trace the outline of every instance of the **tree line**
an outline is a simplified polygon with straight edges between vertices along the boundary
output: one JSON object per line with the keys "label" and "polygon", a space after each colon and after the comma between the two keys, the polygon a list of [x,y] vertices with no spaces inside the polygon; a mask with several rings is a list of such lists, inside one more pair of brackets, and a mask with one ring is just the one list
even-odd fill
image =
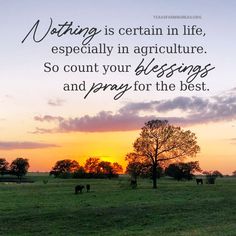
{"label": "tree line", "polygon": [[50,175],[54,175],[55,177],[68,178],[109,178],[118,177],[118,174],[123,172],[123,169],[121,165],[116,162],[112,163],[108,161],[103,161],[96,157],[90,157],[85,161],[85,165],[83,166],[81,165],[75,160],[66,159],[57,161],[50,171]]}
{"label": "tree line", "polygon": [[[167,120],[150,120],[141,129],[140,135],[135,141],[133,145],[133,152],[127,154],[125,158],[128,163],[126,171],[135,181],[139,176],[144,177],[150,177],[153,182],[153,188],[157,188],[157,179],[165,174],[179,180],[184,179],[191,179],[196,171],[200,172],[201,170],[198,161],[184,162],[187,158],[193,158],[200,152],[200,148],[197,143],[197,138],[195,134],[189,130],[184,130],[180,127],[169,124]],[[96,157],[91,157],[86,160],[84,167],[77,162],[78,161],[66,159],[57,161],[50,171],[50,175],[54,175],[56,177],[61,177],[65,178],[69,177],[80,178],[107,178],[117,177],[119,173],[123,172],[122,166],[116,162],[112,163],[107,161],[103,161]],[[20,178],[27,173],[29,166],[28,160],[23,158],[16,158],[9,167],[5,159],[1,159],[0,166],[2,175],[6,173],[15,175]],[[215,173],[205,173],[209,176],[223,176],[219,171],[215,171]]]}
{"label": "tree line", "polygon": [[[223,177],[223,174],[217,170],[213,171],[202,171],[202,169],[201,169],[198,161],[193,161],[191,162],[186,162],[172,163],[165,167],[163,166],[158,166],[156,170],[157,175],[157,179],[162,178],[160,177],[168,176],[179,181],[180,180],[189,180],[193,179],[196,173],[200,173],[206,176],[206,177],[211,176],[216,178],[217,177]],[[147,164],[144,162],[139,162],[131,159],[131,161],[129,158],[129,162],[126,168],[126,173],[130,175],[133,180],[137,180],[138,177],[145,178],[151,178],[152,180],[152,172],[153,174],[152,168],[153,168],[151,164]]]}
{"label": "tree line", "polygon": [[11,162],[11,164],[8,163],[5,158],[0,158],[0,172],[1,176],[6,175],[12,175],[17,176],[18,179],[21,180],[23,176],[27,174],[30,165],[28,159],[22,158],[17,158]]}

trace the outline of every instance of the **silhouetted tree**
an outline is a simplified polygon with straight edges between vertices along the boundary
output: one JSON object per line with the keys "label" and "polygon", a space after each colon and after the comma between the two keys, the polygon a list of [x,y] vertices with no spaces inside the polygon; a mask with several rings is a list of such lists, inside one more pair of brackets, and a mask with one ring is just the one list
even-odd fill
{"label": "silhouetted tree", "polygon": [[194,133],[188,130],[184,132],[180,127],[176,127],[167,123],[169,122],[165,120],[151,120],[145,124],[141,131],[139,138],[135,141],[134,146],[134,151],[137,155],[135,156],[140,156],[150,162],[152,166],[152,170],[153,188],[157,188],[157,182],[156,184],[157,174],[157,168],[161,162],[174,161],[172,160],[178,161],[182,160],[187,157],[192,157],[196,155],[200,150],[200,148],[197,144],[197,139]]}
{"label": "silhouetted tree", "polygon": [[81,166],[76,170],[75,171],[73,174],[73,178],[85,178],[86,177],[86,173],[85,170],[83,166]]}
{"label": "silhouetted tree", "polygon": [[119,172],[123,170],[121,165],[120,165],[117,163],[113,163],[106,161],[100,161],[98,165],[98,170],[97,174],[101,176],[105,176],[109,178],[114,177],[118,177],[118,170]]}
{"label": "silhouetted tree", "polygon": [[[162,166],[157,166],[157,177],[158,179],[166,175],[165,174],[164,168],[160,167]],[[152,168],[150,168],[150,172],[149,176],[151,177],[151,176],[152,171],[153,173]]]}
{"label": "silhouetted tree", "polygon": [[234,176],[235,178],[236,174],[236,170],[232,172],[232,176]]}
{"label": "silhouetted tree", "polygon": [[99,161],[98,168],[98,174],[105,175],[110,178],[112,177],[114,173],[113,174],[113,170],[111,162],[105,161],[101,161],[100,163]]}
{"label": "silhouetted tree", "polygon": [[56,177],[60,177],[67,178],[71,177],[76,178],[91,178],[118,177],[118,172],[122,172],[122,166],[117,163],[117,162],[113,163],[106,161],[102,161],[101,162],[99,158],[88,158],[86,161],[85,166],[80,166],[78,162],[74,160],[70,160],[68,159],[57,161],[56,163],[50,172],[50,175],[54,175]]}
{"label": "silhouetted tree", "polygon": [[57,161],[55,165],[50,172],[50,175],[54,175],[56,177],[67,177],[71,174],[77,171],[79,168],[80,167],[78,162],[74,160],[66,159],[62,160]]}
{"label": "silhouetted tree", "polygon": [[[126,168],[126,173],[131,175],[132,179],[138,180],[137,179],[138,176],[145,178],[151,178],[152,176],[153,171],[152,170],[152,165],[150,161],[145,158],[143,158],[139,156],[135,153],[129,153],[128,155],[127,153],[125,160],[128,161],[128,164]],[[157,166],[157,178],[164,176],[164,170],[161,166]]]}
{"label": "silhouetted tree", "polygon": [[10,166],[10,172],[12,175],[16,175],[21,182],[22,177],[28,172],[29,164],[28,159],[20,158],[16,158],[18,159],[13,160]]}
{"label": "silhouetted tree", "polygon": [[126,168],[126,173],[130,175],[133,180],[137,181],[137,177],[141,175],[143,166],[143,163],[139,162],[129,162]]}
{"label": "silhouetted tree", "polygon": [[87,173],[98,173],[99,171],[99,165],[98,167],[100,160],[100,159],[95,157],[91,157],[87,159],[85,163],[84,168]]}
{"label": "silhouetted tree", "polygon": [[212,172],[212,175],[215,175],[217,177],[221,177],[222,179],[223,175],[220,171],[216,170]]}
{"label": "silhouetted tree", "polygon": [[167,175],[173,178],[178,180],[185,179],[189,180],[193,178],[194,174],[194,172],[200,172],[201,170],[200,166],[198,161],[194,161],[196,162],[180,163],[170,164],[165,170],[166,175]]}
{"label": "silhouetted tree", "polygon": [[144,158],[136,153],[134,152],[130,153],[128,153],[125,158],[126,161],[128,161],[128,163],[126,167],[126,174],[129,174],[131,177],[131,179],[136,181],[137,183],[137,177],[145,175],[148,171],[148,168],[150,171],[151,162],[145,158]]}
{"label": "silhouetted tree", "polygon": [[9,164],[6,160],[5,158],[0,158],[0,173],[3,177],[3,175],[8,173],[9,165],[8,167]]}
{"label": "silhouetted tree", "polygon": [[123,168],[119,163],[115,162],[112,164],[113,173],[116,174],[124,173],[123,172]]}
{"label": "silhouetted tree", "polygon": [[173,177],[175,179],[179,180],[181,179],[183,174],[180,167],[176,164],[170,164],[165,170],[165,174],[168,176]]}

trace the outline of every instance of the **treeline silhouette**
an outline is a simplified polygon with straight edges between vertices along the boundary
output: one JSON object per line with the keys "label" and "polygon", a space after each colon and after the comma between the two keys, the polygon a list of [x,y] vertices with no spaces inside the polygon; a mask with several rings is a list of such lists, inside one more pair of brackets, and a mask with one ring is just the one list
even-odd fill
{"label": "treeline silhouette", "polygon": [[[207,181],[207,182],[212,183],[218,177],[223,177],[223,174],[217,170],[213,171],[202,171],[201,169],[198,161],[193,161],[191,162],[182,162],[172,163],[166,166],[157,166],[156,169],[156,175],[158,179],[165,176],[171,177],[176,180],[180,181],[181,180],[191,180],[195,177],[195,173],[200,173],[206,177]],[[151,163],[146,160],[138,160],[130,158],[128,160],[128,164],[126,168],[126,173],[130,175],[133,181],[137,181],[138,176],[139,177],[144,178],[153,178],[152,173],[153,175],[153,167]]]}
{"label": "treeline silhouette", "polygon": [[111,178],[118,177],[119,173],[123,173],[123,169],[121,165],[116,162],[112,163],[108,161],[103,161],[96,157],[91,157],[86,160],[84,167],[77,162],[78,161],[67,159],[57,161],[50,171],[50,175],[54,175],[54,177],[59,178]]}
{"label": "treeline silhouette", "polygon": [[5,158],[0,158],[0,173],[2,177],[5,175],[12,175],[17,176],[18,180],[21,180],[23,176],[25,176],[28,171],[29,167],[29,163],[28,159],[22,158],[17,158],[11,162],[11,164],[8,163]]}
{"label": "treeline silhouette", "polygon": [[[198,161],[194,161],[196,162],[192,162],[182,163],[184,162],[176,163],[172,163],[167,166],[160,166],[160,165],[156,167],[156,176],[158,179],[162,177],[167,176],[171,177],[177,180],[190,180],[194,178],[194,172],[201,172],[201,169]],[[147,161],[141,162],[143,161],[138,161],[131,159],[130,159],[126,168],[126,173],[130,175],[133,180],[137,180],[137,177],[148,178],[152,178],[153,171],[152,167],[153,168],[152,164]]]}

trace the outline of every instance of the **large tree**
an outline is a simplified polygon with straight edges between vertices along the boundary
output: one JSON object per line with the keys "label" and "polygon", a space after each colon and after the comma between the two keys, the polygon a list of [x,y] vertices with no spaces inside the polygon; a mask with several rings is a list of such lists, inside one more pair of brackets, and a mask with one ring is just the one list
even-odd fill
{"label": "large tree", "polygon": [[153,188],[157,188],[157,167],[164,162],[173,161],[181,161],[185,158],[189,157],[193,157],[200,151],[200,147],[197,144],[197,139],[196,135],[189,130],[185,131],[178,127],[169,124],[167,120],[151,120],[146,123],[142,129],[140,135],[134,143],[134,152],[139,158],[141,157],[151,163],[152,169]]}
{"label": "large tree", "polygon": [[17,176],[20,181],[22,177],[28,172],[29,164],[28,159],[22,158],[15,158],[17,159],[13,160],[10,166],[10,173]]}

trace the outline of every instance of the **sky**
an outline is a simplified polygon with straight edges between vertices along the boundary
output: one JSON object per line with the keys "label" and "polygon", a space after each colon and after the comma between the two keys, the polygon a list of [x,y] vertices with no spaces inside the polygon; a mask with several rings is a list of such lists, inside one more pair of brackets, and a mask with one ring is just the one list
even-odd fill
{"label": "sky", "polygon": [[[230,175],[236,168],[236,88],[234,68],[236,51],[235,14],[236,4],[234,0],[222,1],[190,0],[176,1],[172,0],[166,1],[110,1],[106,0],[96,1],[60,1],[0,0],[1,51],[0,64],[1,69],[0,104],[0,157],[6,158],[9,162],[17,157],[29,158],[31,171],[49,171],[57,160],[68,158],[77,160],[81,165],[88,157],[97,156],[103,160],[122,163],[125,167],[124,155],[132,150],[132,144],[138,136],[144,123],[151,119],[168,119],[170,123],[192,131],[197,135],[201,151],[194,160],[199,160],[202,170],[217,170]],[[156,63],[161,65],[166,64],[205,65],[210,64],[215,67],[205,78],[196,77],[196,83],[206,82],[208,91],[155,91],[155,83],[161,80],[178,85],[180,80],[185,81],[187,77],[186,73],[177,73],[169,78],[157,78],[155,73],[135,75],[135,69],[143,58],[146,64],[154,57]],[[90,42],[91,47],[101,44],[115,47],[109,57],[103,54],[72,54],[67,56],[50,52],[53,46],[80,46],[84,37],[68,35],[60,37],[48,34],[40,43],[35,43],[31,34],[21,43],[35,23],[39,20],[37,37],[43,35],[49,27],[51,18],[55,27],[66,22],[73,22],[73,26],[96,28],[102,30]],[[118,100],[114,100],[115,91],[91,93],[84,99],[86,91],[63,91],[64,83],[82,83],[85,81],[87,90],[95,83],[127,84],[132,85],[136,82],[153,85],[150,91],[133,91],[133,87]],[[202,46],[207,53],[193,55],[185,54],[151,54],[144,56],[132,52],[134,46],[174,45],[174,43],[183,45]],[[149,28],[153,26],[164,30],[169,26],[179,28],[179,35],[118,35],[118,28],[136,28],[141,26]],[[63,72],[63,65],[86,65],[95,63],[99,64],[99,72]],[[130,65],[130,72],[109,72],[105,75],[102,74],[102,65],[122,65]],[[182,35],[183,25],[190,26],[195,25],[203,29],[205,36]],[[200,19],[159,19],[153,16],[200,16]],[[46,61],[61,68],[58,72],[44,72]],[[129,46],[130,54],[116,54],[117,44]],[[106,27],[115,29],[115,35],[103,35]]]}

